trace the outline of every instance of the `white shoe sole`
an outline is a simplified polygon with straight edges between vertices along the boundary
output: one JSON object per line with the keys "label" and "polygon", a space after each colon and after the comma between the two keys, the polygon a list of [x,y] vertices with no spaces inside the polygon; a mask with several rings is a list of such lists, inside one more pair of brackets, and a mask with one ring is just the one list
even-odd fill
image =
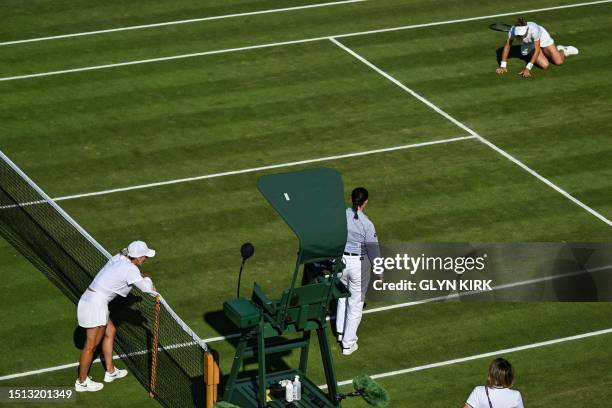
{"label": "white shoe sole", "polygon": [[105,373],[104,382],[109,383],[110,383],[118,379],[120,379],[126,377],[128,372],[126,371],[128,370],[119,370],[119,373],[125,373],[123,374],[118,374],[114,376],[107,376]]}
{"label": "white shoe sole", "polygon": [[102,385],[101,383],[99,388],[82,387],[75,384],[75,388],[74,386],[76,392],[96,392],[102,390],[104,387],[103,383]]}
{"label": "white shoe sole", "polygon": [[579,50],[576,47],[572,46],[567,46],[565,52],[566,52],[566,56],[577,55],[579,54]]}
{"label": "white shoe sole", "polygon": [[343,349],[342,354],[346,356],[350,355],[356,351],[358,350],[358,346],[356,343],[355,345],[347,349]]}

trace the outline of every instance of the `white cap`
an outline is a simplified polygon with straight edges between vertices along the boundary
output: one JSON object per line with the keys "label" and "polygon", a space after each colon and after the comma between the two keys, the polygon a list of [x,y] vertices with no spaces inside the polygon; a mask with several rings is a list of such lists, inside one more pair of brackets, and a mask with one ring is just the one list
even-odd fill
{"label": "white cap", "polygon": [[515,36],[523,36],[527,33],[528,27],[529,26],[525,25],[523,26],[514,26],[514,27],[513,31]]}
{"label": "white cap", "polygon": [[156,251],[148,248],[146,243],[142,241],[135,241],[130,243],[127,248],[128,256],[133,257],[131,258],[136,258],[144,256],[149,257],[155,257]]}

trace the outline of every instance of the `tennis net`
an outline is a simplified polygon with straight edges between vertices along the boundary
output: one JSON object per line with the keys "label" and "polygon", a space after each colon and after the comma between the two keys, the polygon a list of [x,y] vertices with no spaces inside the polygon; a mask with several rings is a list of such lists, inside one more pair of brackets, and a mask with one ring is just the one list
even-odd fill
{"label": "tennis net", "polygon": [[[162,297],[157,298],[133,288],[127,298],[118,297],[109,304],[110,316],[117,329],[115,344],[116,351],[136,378],[160,404],[168,408],[203,407],[205,403],[204,367],[204,355],[207,350],[206,344],[183,322]],[[0,234],[20,252],[75,304],[91,282],[95,275],[111,256],[107,251],[46,194],[0,150]]]}

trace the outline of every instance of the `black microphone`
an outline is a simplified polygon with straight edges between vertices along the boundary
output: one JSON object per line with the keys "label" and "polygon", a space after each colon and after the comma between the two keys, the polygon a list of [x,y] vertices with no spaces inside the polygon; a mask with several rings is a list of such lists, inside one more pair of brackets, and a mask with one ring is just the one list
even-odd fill
{"label": "black microphone", "polygon": [[240,288],[241,276],[246,260],[250,258],[254,253],[254,246],[249,242],[242,244],[240,250],[242,258],[242,261],[239,273],[237,289],[237,298],[239,298]]}
{"label": "black microphone", "polygon": [[241,255],[243,259],[243,262],[247,260],[249,258],[254,254],[254,246],[249,242],[242,244],[240,251],[241,251]]}

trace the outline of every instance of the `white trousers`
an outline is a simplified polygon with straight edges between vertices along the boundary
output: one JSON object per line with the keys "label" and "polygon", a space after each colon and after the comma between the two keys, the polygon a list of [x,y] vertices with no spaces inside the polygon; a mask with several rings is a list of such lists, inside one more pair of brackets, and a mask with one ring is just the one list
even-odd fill
{"label": "white trousers", "polygon": [[[358,341],[357,330],[361,320],[364,304],[365,290],[368,283],[366,279],[362,279],[362,262],[359,256],[344,256],[343,259],[346,265],[346,267],[342,274],[341,279],[342,283],[347,287],[350,293],[350,298],[342,298],[338,300],[336,322],[336,326],[337,332],[343,334],[342,341],[342,347],[348,348],[354,345]],[[362,292],[362,283],[365,285]]]}

